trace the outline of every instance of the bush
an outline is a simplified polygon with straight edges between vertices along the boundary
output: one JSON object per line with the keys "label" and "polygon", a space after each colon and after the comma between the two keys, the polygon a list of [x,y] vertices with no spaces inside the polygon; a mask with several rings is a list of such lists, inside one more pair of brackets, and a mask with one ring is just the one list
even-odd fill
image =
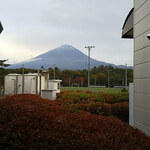
{"label": "bush", "polygon": [[129,102],[129,93],[128,92],[126,93],[122,93],[114,94],[115,98],[115,103],[122,102]]}
{"label": "bush", "polygon": [[88,109],[88,104],[72,104],[71,106],[70,104],[69,111],[72,112],[76,112],[83,111],[87,111]]}
{"label": "bush", "polygon": [[129,103],[127,102],[124,102],[120,103],[116,103],[111,105],[112,115],[113,115],[118,118],[122,120],[123,121],[128,122],[129,120]]}
{"label": "bush", "polygon": [[92,94],[92,91],[86,91],[87,94]]}
{"label": "bush", "polygon": [[125,92],[129,91],[125,88],[124,88],[120,91]]}
{"label": "bush", "polygon": [[119,93],[115,94],[105,93],[100,93],[96,95],[96,101],[101,102],[105,102],[110,104],[124,102],[128,102],[129,100],[129,93]]}
{"label": "bush", "polygon": [[125,123],[113,117],[106,117],[98,115],[93,115],[87,112],[71,113],[65,110],[55,102],[40,98],[39,96],[28,94],[18,95],[0,100],[0,149],[4,150],[9,149],[13,150],[20,149],[27,150],[32,149],[47,150],[51,149],[58,150],[72,150],[83,149],[89,150],[93,149],[98,150],[122,150],[135,149],[148,150],[150,146],[150,138],[138,130],[133,128],[129,126]]}
{"label": "bush", "polygon": [[88,100],[93,96],[91,92],[91,91],[86,92],[88,93],[80,91],[79,92],[67,91],[62,91],[64,92],[60,92],[57,97],[57,99],[59,99],[63,98],[77,101],[78,98],[78,103],[81,99],[81,101],[84,100]]}
{"label": "bush", "polygon": [[74,101],[67,99],[57,99],[55,102],[59,105],[64,106],[68,106],[74,103],[72,102]]}
{"label": "bush", "polygon": [[96,101],[100,102],[104,102],[112,104],[113,102],[114,104],[115,96],[109,93],[98,93],[96,96]]}
{"label": "bush", "polygon": [[102,94],[101,98],[102,96],[102,100],[103,98],[105,102],[108,103],[112,104],[114,102],[115,98],[115,96],[111,94],[107,93],[103,93],[105,94]]}
{"label": "bush", "polygon": [[93,114],[106,115],[107,116],[111,115],[111,109],[110,105],[105,103],[97,102],[98,103],[89,104],[87,111]]}
{"label": "bush", "polygon": [[92,93],[91,91],[81,92],[83,91],[76,92],[68,91],[64,91],[59,94],[57,94],[57,99],[61,99],[62,98],[67,99],[74,100],[77,102],[75,103],[80,103],[80,101],[87,100],[92,100],[94,102],[105,102],[110,104],[122,102],[128,102],[129,100],[129,94],[128,92],[124,93],[121,93],[113,94],[101,92],[97,93]]}
{"label": "bush", "polygon": [[80,90],[75,91],[78,93],[82,93],[84,91]]}
{"label": "bush", "polygon": [[[108,116],[114,116],[122,120],[123,121],[128,122],[129,118],[128,102],[129,98],[129,94],[127,93],[123,93],[113,94],[101,92],[97,93],[85,92],[80,91],[78,92],[74,92],[68,91],[66,92],[62,92],[60,98],[58,98],[58,101],[64,101],[60,104],[64,107],[62,108],[67,108],[68,110],[72,112],[83,111],[83,110],[89,112],[93,114],[96,114]],[[88,109],[83,109],[80,104],[88,104]],[[71,105],[73,104],[78,104],[76,105]],[[122,102],[126,102],[127,103],[122,103]]]}

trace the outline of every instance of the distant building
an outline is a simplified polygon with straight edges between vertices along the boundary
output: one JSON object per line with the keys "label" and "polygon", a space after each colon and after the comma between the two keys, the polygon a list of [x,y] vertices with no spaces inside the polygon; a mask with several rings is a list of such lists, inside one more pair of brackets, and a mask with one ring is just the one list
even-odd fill
{"label": "distant building", "polygon": [[49,75],[48,71],[44,70],[43,70],[40,74],[38,70],[38,73],[19,74],[7,74],[4,79],[4,86],[5,92],[4,90],[5,95],[10,95],[23,94],[27,93],[40,95],[44,98],[46,98],[52,100],[56,100],[56,97],[57,93],[60,93],[60,82],[61,84],[62,80],[49,80]]}
{"label": "distant building", "polygon": [[3,28],[1,22],[0,23],[0,34],[3,30]]}
{"label": "distant building", "polygon": [[122,37],[123,38],[133,38],[134,42],[134,82],[133,86],[134,90],[133,96],[134,102],[134,127],[135,127],[139,129],[145,133],[150,136],[150,38],[149,40],[148,36],[150,33],[150,0],[134,0],[134,9],[132,9],[127,17],[123,26]]}

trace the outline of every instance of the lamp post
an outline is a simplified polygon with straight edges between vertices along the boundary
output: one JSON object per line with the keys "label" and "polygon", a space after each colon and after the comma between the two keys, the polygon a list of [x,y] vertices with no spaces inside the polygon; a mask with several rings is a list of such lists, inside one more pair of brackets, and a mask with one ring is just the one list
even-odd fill
{"label": "lamp post", "polygon": [[110,85],[110,71],[112,70],[108,70],[108,89]]}
{"label": "lamp post", "polygon": [[95,48],[95,46],[86,46],[84,47],[88,49],[88,90],[90,90],[90,52],[92,48]]}

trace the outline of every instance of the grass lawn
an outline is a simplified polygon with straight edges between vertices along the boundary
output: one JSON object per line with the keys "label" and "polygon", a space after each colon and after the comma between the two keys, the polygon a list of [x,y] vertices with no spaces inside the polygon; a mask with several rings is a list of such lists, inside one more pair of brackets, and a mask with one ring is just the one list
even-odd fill
{"label": "grass lawn", "polygon": [[[121,93],[122,88],[95,88],[91,87],[90,90],[91,91],[96,93],[100,91],[102,91],[106,93]],[[63,91],[69,91],[67,90],[74,91],[80,90],[84,91],[88,91],[88,88],[86,87],[61,87],[60,90]]]}

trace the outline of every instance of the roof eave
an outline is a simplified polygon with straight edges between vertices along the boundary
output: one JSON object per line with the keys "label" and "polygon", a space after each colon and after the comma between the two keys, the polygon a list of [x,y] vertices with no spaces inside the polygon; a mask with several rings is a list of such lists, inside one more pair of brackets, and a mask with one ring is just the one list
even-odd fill
{"label": "roof eave", "polygon": [[126,18],[126,19],[122,28],[122,38],[133,38],[133,14],[134,8],[132,8],[127,17]]}

